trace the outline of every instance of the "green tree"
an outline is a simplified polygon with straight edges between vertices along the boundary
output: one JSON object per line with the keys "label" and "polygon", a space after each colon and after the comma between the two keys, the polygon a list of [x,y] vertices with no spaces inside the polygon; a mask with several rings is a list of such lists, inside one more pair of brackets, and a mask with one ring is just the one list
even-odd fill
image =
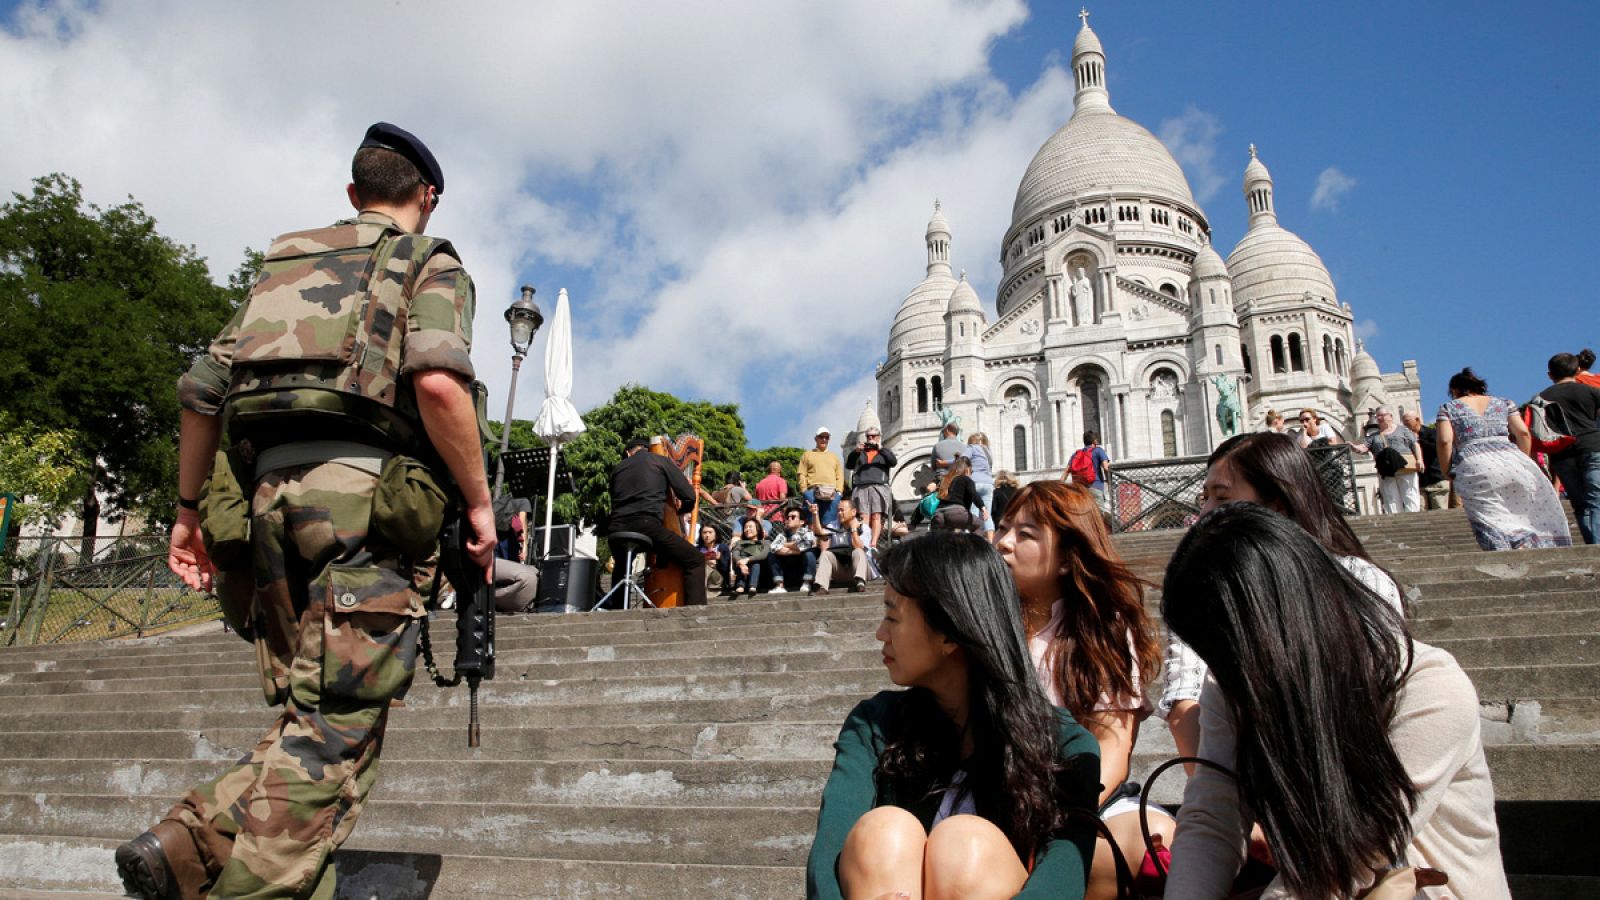
{"label": "green tree", "polygon": [[24,425],[8,414],[0,414],[0,491],[19,495],[20,523],[46,522],[56,520],[71,510],[83,497],[87,466],[76,449],[80,441],[71,431],[41,429]]}
{"label": "green tree", "polygon": [[97,492],[109,497],[109,518],[137,510],[166,517],[175,499],[176,436],[179,413],[174,382],[225,321],[239,295],[213,283],[204,261],[190,248],[158,234],[155,222],[136,200],[104,209],[84,201],[80,183],[64,174],[36,178],[31,194],[17,194],[0,208],[0,393],[16,420],[29,428],[71,434],[84,473],[79,513],[90,536],[101,513]]}

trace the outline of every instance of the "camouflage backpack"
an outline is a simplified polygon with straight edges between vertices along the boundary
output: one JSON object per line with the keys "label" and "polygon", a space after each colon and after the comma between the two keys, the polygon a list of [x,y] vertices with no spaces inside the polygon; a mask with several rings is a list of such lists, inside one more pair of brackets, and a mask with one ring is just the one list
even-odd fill
{"label": "camouflage backpack", "polygon": [[356,396],[389,408],[395,407],[398,391],[401,342],[394,339],[405,334],[408,299],[420,270],[431,255],[451,248],[445,240],[402,232],[391,224],[348,221],[323,228],[287,234],[276,239],[265,255],[263,268],[247,301],[233,350],[229,401],[243,394],[310,388]]}

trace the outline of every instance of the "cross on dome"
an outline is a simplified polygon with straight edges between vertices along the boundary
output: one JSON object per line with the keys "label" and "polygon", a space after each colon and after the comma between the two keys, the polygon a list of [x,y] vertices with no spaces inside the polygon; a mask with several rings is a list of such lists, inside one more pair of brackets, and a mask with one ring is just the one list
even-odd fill
{"label": "cross on dome", "polygon": [[1255,144],[1251,143],[1249,146],[1249,153],[1252,159],[1257,159],[1257,150]]}
{"label": "cross on dome", "polygon": [[1088,27],[1087,21],[1090,14],[1085,7],[1080,7],[1080,12],[1078,15],[1084,28]]}

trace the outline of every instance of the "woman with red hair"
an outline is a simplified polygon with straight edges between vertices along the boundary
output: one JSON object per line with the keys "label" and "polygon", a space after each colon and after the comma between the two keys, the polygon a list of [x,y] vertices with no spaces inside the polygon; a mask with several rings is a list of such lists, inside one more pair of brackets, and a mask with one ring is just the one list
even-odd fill
{"label": "woman with red hair", "polygon": [[[1143,689],[1159,668],[1160,650],[1143,604],[1145,583],[1121,562],[1092,492],[1081,486],[1042,480],[1021,488],[1007,506],[1004,520],[997,525],[995,545],[1011,572],[1021,599],[1023,622],[1038,676],[1050,702],[1069,711],[1099,742],[1101,770],[1100,812],[1133,870],[1137,871],[1145,853],[1137,817],[1139,785],[1127,781],[1140,722],[1152,711]],[[1109,847],[1098,841],[1087,897],[1114,897],[1116,888]],[[1151,822],[1169,845],[1173,826],[1170,819],[1162,815]]]}

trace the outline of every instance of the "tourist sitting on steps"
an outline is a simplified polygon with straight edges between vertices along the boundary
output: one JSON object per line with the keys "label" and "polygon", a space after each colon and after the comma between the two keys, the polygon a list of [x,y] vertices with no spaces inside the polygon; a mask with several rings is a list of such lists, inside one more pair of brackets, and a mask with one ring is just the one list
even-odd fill
{"label": "tourist sitting on steps", "polygon": [[[981,530],[989,515],[981,496],[970,474],[971,468],[968,457],[958,457],[949,465],[938,489],[939,502],[933,518],[933,528],[944,530],[957,530],[976,531]],[[972,509],[978,509],[978,514],[973,514]]]}
{"label": "tourist sitting on steps", "polygon": [[960,532],[935,532],[885,550],[879,561],[887,584],[883,619],[877,630],[890,680],[910,690],[881,692],[854,707],[837,738],[835,763],[823,792],[816,832],[807,865],[807,897],[825,899],[903,897],[1082,899],[1096,831],[1068,812],[1092,810],[1100,772],[1096,742],[1065,710],[1053,710],[1033,674],[1022,633],[1016,592],[1002,562],[982,537]]}
{"label": "tourist sitting on steps", "polygon": [[786,593],[786,581],[797,572],[801,575],[800,590],[809,592],[817,567],[816,537],[812,530],[805,525],[804,513],[798,508],[790,507],[784,513],[782,527],[775,529],[770,540],[770,548],[766,564],[773,585],[771,593]]}
{"label": "tourist sitting on steps", "polygon": [[864,591],[869,572],[866,551],[870,537],[870,527],[857,516],[853,503],[849,500],[841,500],[837,508],[837,523],[831,526],[827,525],[818,517],[813,519],[812,526],[820,545],[820,550],[813,592],[817,594],[827,594],[835,579],[848,582],[851,592],[859,593]]}
{"label": "tourist sitting on steps", "polygon": [[730,547],[734,575],[732,591],[733,596],[756,593],[760,576],[760,566],[767,558],[770,548],[762,533],[759,519],[744,519],[739,540]]}
{"label": "tourist sitting on steps", "polygon": [[[1144,605],[1144,583],[1123,564],[1114,549],[1093,493],[1084,486],[1041,480],[1023,487],[1009,503],[1005,520],[996,528],[994,545],[1015,581],[1030,651],[1042,688],[1053,705],[1069,711],[1098,741],[1100,763],[1096,809],[1117,842],[1116,851],[1104,840],[1097,840],[1087,897],[1111,899],[1118,893],[1112,854],[1117,851],[1136,872],[1146,854],[1138,814],[1139,784],[1127,781],[1139,728],[1152,709],[1142,687],[1154,679],[1160,653]],[[1151,829],[1170,844],[1173,822],[1161,809],[1152,806]]]}
{"label": "tourist sitting on steps", "polygon": [[1165,574],[1162,609],[1167,626],[1211,666],[1202,698],[1202,756],[1233,774],[1201,766],[1187,784],[1175,839],[1165,900],[1207,900],[1228,896],[1242,863],[1252,815],[1259,821],[1278,874],[1263,896],[1355,897],[1379,880],[1398,882],[1396,896],[1412,897],[1418,887],[1441,884],[1435,873],[1388,871],[1393,866],[1437,869],[1449,878],[1450,895],[1485,900],[1508,900],[1510,895],[1501,860],[1492,786],[1481,739],[1478,697],[1471,682],[1451,654],[1411,639],[1403,618],[1293,521],[1256,504],[1238,503],[1206,513],[1182,540]]}

